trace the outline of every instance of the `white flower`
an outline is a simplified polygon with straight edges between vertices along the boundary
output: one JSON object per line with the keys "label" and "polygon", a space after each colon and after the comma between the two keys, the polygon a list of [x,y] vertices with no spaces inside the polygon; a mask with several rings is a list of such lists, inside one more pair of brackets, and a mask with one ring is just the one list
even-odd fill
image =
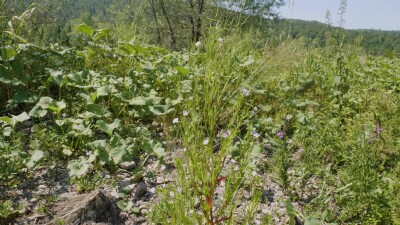
{"label": "white flower", "polygon": [[222,41],[224,40],[220,37],[216,40],[220,43],[224,42]]}
{"label": "white flower", "polygon": [[227,131],[222,130],[220,135],[221,135],[222,138],[227,138],[231,133],[231,131],[229,130],[225,130]]}
{"label": "white flower", "polygon": [[179,122],[179,118],[174,118],[173,121],[174,125],[175,124]]}
{"label": "white flower", "polygon": [[190,95],[189,100],[193,100],[193,97],[191,96]]}
{"label": "white flower", "polygon": [[259,133],[255,131],[251,131],[250,133],[253,137],[257,138],[261,135]]}
{"label": "white flower", "polygon": [[209,138],[206,138],[203,142],[204,145],[208,145],[209,141]]}
{"label": "white flower", "polygon": [[195,45],[197,48],[201,47],[202,43],[199,41],[195,43]]}
{"label": "white flower", "polygon": [[153,194],[155,194],[156,190],[153,186],[152,188],[149,189],[149,192]]}
{"label": "white flower", "polygon": [[247,97],[250,95],[250,91],[246,88],[242,88],[241,90],[244,96]]}
{"label": "white flower", "polygon": [[172,196],[172,199],[175,195],[174,192],[170,191],[169,194],[171,198]]}
{"label": "white flower", "polygon": [[257,176],[257,172],[255,171],[253,171],[252,174],[252,176]]}
{"label": "white flower", "polygon": [[183,116],[187,116],[189,113],[189,112],[185,110],[181,113],[183,113]]}

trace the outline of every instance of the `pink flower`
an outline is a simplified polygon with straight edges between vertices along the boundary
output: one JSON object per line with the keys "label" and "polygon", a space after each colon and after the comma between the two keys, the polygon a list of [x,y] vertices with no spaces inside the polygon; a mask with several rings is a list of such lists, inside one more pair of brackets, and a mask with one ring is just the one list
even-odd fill
{"label": "pink flower", "polygon": [[284,137],[284,132],[283,131],[279,131],[277,134],[277,136],[281,139],[285,138]]}

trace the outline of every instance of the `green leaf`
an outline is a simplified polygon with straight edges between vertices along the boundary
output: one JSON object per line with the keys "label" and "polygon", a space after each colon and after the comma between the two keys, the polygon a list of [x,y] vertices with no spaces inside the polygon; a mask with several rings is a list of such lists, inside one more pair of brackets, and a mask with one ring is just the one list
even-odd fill
{"label": "green leaf", "polygon": [[304,219],[304,225],[321,225],[322,223],[322,222],[310,216],[306,216]]}
{"label": "green leaf", "polygon": [[97,89],[96,91],[98,96],[108,96],[110,94],[110,90],[109,90],[108,86],[104,86],[97,88]]}
{"label": "green leaf", "polygon": [[30,119],[29,115],[25,112],[21,113],[20,115],[16,116],[12,115],[11,122],[12,120],[12,122],[11,126],[14,127],[15,127],[16,124],[20,122],[23,122]]}
{"label": "green leaf", "polygon": [[115,164],[119,164],[122,160],[122,159],[127,153],[127,149],[125,145],[124,145],[111,149],[110,154],[113,160],[113,161]]}
{"label": "green leaf", "polygon": [[255,158],[259,156],[261,152],[262,149],[260,145],[256,144],[255,144],[252,149],[252,151],[250,155],[252,158]]}
{"label": "green leaf", "polygon": [[127,43],[125,44],[119,48],[119,49],[123,51],[129,55],[133,54],[135,52],[138,54],[146,51],[147,49],[139,45],[129,44],[131,43]]}
{"label": "green leaf", "polygon": [[174,110],[171,108],[169,109],[167,105],[156,105],[154,106],[150,106],[149,109],[154,115],[159,116],[164,115],[169,113]]}
{"label": "green leaf", "polygon": [[10,125],[12,125],[12,121],[11,118],[7,117],[8,116],[2,116],[4,117],[0,117],[0,121],[1,121]]}
{"label": "green leaf", "polygon": [[151,140],[151,141],[144,142],[141,147],[146,151],[151,154],[156,155],[161,158],[162,157],[166,155],[165,150],[160,142],[159,142],[155,140]]}
{"label": "green leaf", "polygon": [[109,33],[109,29],[100,29],[95,31],[97,32],[96,33],[94,37],[94,40],[97,41],[108,36]]}
{"label": "green leaf", "polygon": [[3,135],[7,137],[11,136],[12,130],[12,128],[10,127],[5,127],[3,131]]}
{"label": "green leaf", "polygon": [[111,117],[112,115],[110,111],[109,111],[105,108],[99,105],[95,104],[88,104],[86,107],[87,112],[88,112],[98,117]]}
{"label": "green leaf", "polygon": [[42,118],[43,117],[47,114],[47,110],[43,109],[41,108],[43,107],[37,106],[36,106],[29,112],[29,116],[34,117]]}
{"label": "green leaf", "polygon": [[67,167],[69,170],[69,174],[72,178],[72,176],[80,177],[85,174],[88,170],[89,168],[89,164],[84,162],[85,163],[79,162],[81,161],[74,160],[69,162]]}
{"label": "green leaf", "polygon": [[127,203],[123,200],[119,200],[117,204],[120,209],[124,211],[128,211],[131,210],[132,206],[133,208],[133,203],[132,201],[128,201]]}
{"label": "green leaf", "polygon": [[3,61],[7,61],[11,59],[12,58],[17,55],[17,51],[11,46],[8,45],[0,48],[1,54],[1,58]]}
{"label": "green leaf", "polygon": [[287,199],[284,203],[286,208],[286,211],[289,217],[289,225],[295,225],[295,221],[296,211],[290,200],[291,199]]}
{"label": "green leaf", "polygon": [[184,67],[180,66],[175,66],[177,67],[174,67],[179,73],[183,75],[187,75],[189,72],[189,70]]}
{"label": "green leaf", "polygon": [[105,123],[103,120],[99,120],[98,119],[97,124],[101,130],[108,134],[110,136],[112,136],[113,130],[119,127],[120,127],[120,122],[122,122],[118,119],[115,119],[113,123],[109,124]]}
{"label": "green leaf", "polygon": [[85,33],[88,37],[92,37],[94,32],[95,32],[95,30],[86,24],[84,23],[82,24],[80,24],[77,28],[77,32],[81,33]]}
{"label": "green leaf", "polygon": [[43,109],[47,109],[53,102],[55,100],[50,97],[42,97],[36,105],[42,107]]}
{"label": "green leaf", "polygon": [[34,167],[36,163],[40,161],[44,156],[44,152],[40,150],[36,150],[32,155],[30,160],[27,164],[27,167],[30,169]]}
{"label": "green leaf", "polygon": [[53,70],[52,69],[48,69],[49,72],[55,83],[60,87],[63,85],[63,71]]}
{"label": "green leaf", "polygon": [[9,73],[6,68],[2,65],[0,65],[0,82],[7,84],[11,84],[13,82],[13,78],[9,75]]}

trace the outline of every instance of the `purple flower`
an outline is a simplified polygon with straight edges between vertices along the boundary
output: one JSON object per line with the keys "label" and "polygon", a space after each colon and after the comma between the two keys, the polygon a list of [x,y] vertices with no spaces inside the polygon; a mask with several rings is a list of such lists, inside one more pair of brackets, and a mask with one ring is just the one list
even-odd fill
{"label": "purple flower", "polygon": [[383,129],[379,124],[376,124],[374,131],[376,133],[379,135],[380,135],[380,134]]}
{"label": "purple flower", "polygon": [[283,131],[279,131],[277,134],[277,136],[281,139],[285,138],[284,137],[284,132]]}

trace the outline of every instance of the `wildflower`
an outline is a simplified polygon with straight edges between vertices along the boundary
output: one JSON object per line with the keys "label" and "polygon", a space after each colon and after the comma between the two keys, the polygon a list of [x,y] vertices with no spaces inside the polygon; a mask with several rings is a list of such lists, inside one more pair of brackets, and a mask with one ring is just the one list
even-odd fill
{"label": "wildflower", "polygon": [[221,137],[224,138],[228,138],[228,137],[231,133],[231,131],[229,130],[225,130],[227,131],[222,130],[220,134]]}
{"label": "wildflower", "polygon": [[181,188],[177,188],[177,192],[180,193],[182,192],[182,189]]}
{"label": "wildflower", "polygon": [[238,171],[239,170],[239,166],[237,165],[235,165],[234,170],[234,171]]}
{"label": "wildflower", "polygon": [[252,176],[257,176],[257,172],[255,171],[253,171],[252,174]]}
{"label": "wildflower", "polygon": [[189,113],[189,112],[185,110],[182,112],[183,116],[187,116]]}
{"label": "wildflower", "polygon": [[193,97],[191,96],[190,95],[189,100],[193,100]]}
{"label": "wildflower", "polygon": [[217,40],[218,42],[222,44],[223,42],[223,40],[220,36]]}
{"label": "wildflower", "polygon": [[283,131],[279,131],[277,134],[277,136],[281,139],[285,138],[284,137],[284,132]]}
{"label": "wildflower", "polygon": [[179,122],[179,118],[174,118],[173,120],[173,124],[175,124]]}
{"label": "wildflower", "polygon": [[173,191],[170,191],[169,194],[171,198],[172,196],[172,199],[175,195]]}
{"label": "wildflower", "polygon": [[381,124],[376,124],[374,131],[376,133],[379,135],[380,135],[380,134],[383,129],[380,125]]}
{"label": "wildflower", "polygon": [[204,145],[208,145],[209,143],[209,138],[206,138],[203,142]]}
{"label": "wildflower", "polygon": [[153,194],[157,193],[156,192],[156,189],[153,187],[149,189],[149,192]]}
{"label": "wildflower", "polygon": [[201,47],[202,43],[199,41],[195,43],[195,45],[197,48]]}
{"label": "wildflower", "polygon": [[253,137],[257,138],[261,135],[259,133],[255,131],[251,131],[250,133]]}
{"label": "wildflower", "polygon": [[247,97],[250,95],[250,91],[246,88],[242,88],[241,90],[244,96]]}

